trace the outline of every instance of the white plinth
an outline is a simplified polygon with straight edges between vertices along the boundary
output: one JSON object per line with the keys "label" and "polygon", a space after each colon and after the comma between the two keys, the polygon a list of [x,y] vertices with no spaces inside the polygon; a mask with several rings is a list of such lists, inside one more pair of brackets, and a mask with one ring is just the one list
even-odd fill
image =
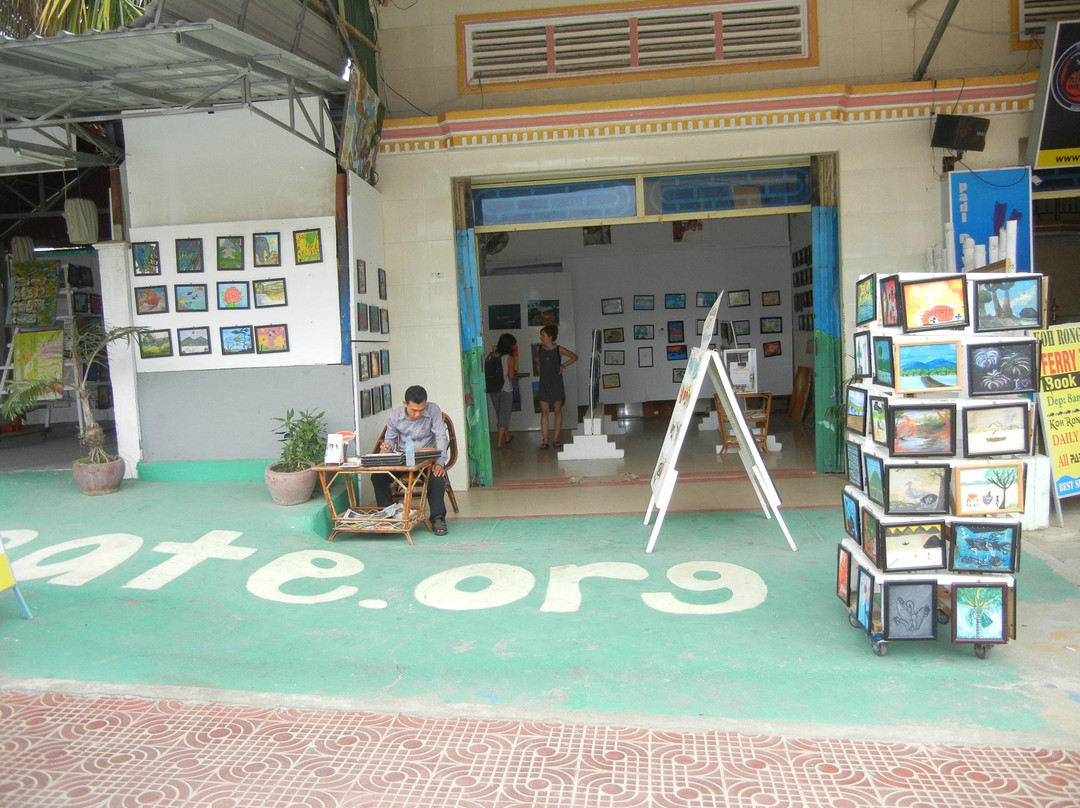
{"label": "white plinth", "polygon": [[583,435],[575,434],[571,441],[565,445],[558,453],[558,460],[618,459],[623,458],[624,450],[616,447],[609,437],[603,434]]}
{"label": "white plinth", "polygon": [[719,431],[719,421],[717,411],[713,410],[701,421],[698,427],[699,431]]}

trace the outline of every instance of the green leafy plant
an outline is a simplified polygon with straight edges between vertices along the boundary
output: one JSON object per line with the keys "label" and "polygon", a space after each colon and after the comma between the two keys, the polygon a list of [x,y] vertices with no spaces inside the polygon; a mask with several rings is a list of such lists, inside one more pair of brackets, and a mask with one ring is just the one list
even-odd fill
{"label": "green leafy plant", "polygon": [[836,462],[842,474],[846,469],[846,434],[847,392],[848,388],[859,381],[860,377],[853,375],[845,380],[836,392],[837,398],[826,407],[824,420],[835,433],[835,452]]}
{"label": "green leafy plant", "polygon": [[94,365],[105,360],[104,352],[110,344],[131,339],[147,331],[144,327],[127,326],[106,329],[100,322],[80,325],[77,319],[72,325],[73,331],[72,350],[66,357],[73,367],[72,379],[66,381],[61,379],[12,382],[6,387],[0,409],[0,415],[9,420],[22,415],[38,406],[40,397],[59,388],[75,393],[82,425],[79,435],[80,444],[88,453],[79,462],[86,464],[96,464],[114,461],[116,457],[105,450],[105,432],[95,417],[87,383]]}
{"label": "green leafy plant", "polygon": [[284,418],[280,417],[273,419],[281,424],[280,429],[275,430],[283,444],[279,461],[272,466],[273,470],[281,472],[301,471],[309,465],[321,462],[325,453],[327,427],[324,412],[301,411],[297,412],[289,408]]}

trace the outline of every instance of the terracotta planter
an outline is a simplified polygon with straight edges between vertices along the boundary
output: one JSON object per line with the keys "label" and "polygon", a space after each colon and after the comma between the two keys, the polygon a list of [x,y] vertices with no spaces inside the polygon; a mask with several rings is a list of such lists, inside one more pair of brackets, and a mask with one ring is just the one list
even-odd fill
{"label": "terracotta planter", "polygon": [[93,496],[115,493],[120,488],[125,468],[123,459],[119,458],[113,461],[101,464],[90,464],[77,461],[73,464],[73,476],[83,494]]}
{"label": "terracotta planter", "polygon": [[275,503],[279,505],[291,506],[305,503],[311,498],[317,479],[317,472],[309,468],[299,471],[284,472],[275,470],[276,464],[271,464],[265,470],[265,481],[268,489]]}

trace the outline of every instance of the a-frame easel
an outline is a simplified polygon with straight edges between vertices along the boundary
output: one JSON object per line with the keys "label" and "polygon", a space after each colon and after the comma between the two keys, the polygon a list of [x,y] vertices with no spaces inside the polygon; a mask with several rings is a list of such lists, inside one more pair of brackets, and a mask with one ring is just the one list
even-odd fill
{"label": "a-frame easel", "polygon": [[0,542],[0,593],[10,588],[14,593],[17,601],[27,620],[32,619],[32,615],[20,591],[3,548],[2,542]]}
{"label": "a-frame easel", "polygon": [[668,508],[678,474],[675,467],[684,437],[694,413],[694,407],[706,376],[710,379],[724,412],[739,443],[739,455],[766,518],[775,517],[792,551],[798,550],[780,513],[780,498],[759,453],[756,442],[744,417],[722,359],[717,351],[708,348],[713,332],[719,306],[723,296],[721,292],[704,323],[702,345],[692,350],[660,453],[650,482],[652,493],[643,524],[648,525],[656,508],[657,517],[645,552],[652,552]]}

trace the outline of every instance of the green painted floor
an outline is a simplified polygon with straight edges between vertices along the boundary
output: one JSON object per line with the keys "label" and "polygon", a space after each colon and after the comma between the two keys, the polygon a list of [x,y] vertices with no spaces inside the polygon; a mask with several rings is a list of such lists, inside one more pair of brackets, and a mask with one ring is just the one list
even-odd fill
{"label": "green painted floor", "polygon": [[118,495],[95,498],[80,496],[66,472],[0,474],[0,531],[34,620],[24,620],[11,593],[0,593],[0,676],[7,680],[44,679],[198,688],[353,699],[383,709],[499,709],[520,716],[585,713],[888,727],[923,725],[1080,736],[1080,682],[1056,674],[1058,658],[1035,659],[1046,615],[1077,614],[1078,588],[1028,551],[1023,556],[1019,590],[1020,638],[978,661],[970,646],[952,645],[945,630],[936,642],[891,643],[886,657],[876,657],[833,593],[836,544],[842,537],[840,508],[786,510],[784,516],[800,551],[791,553],[780,531],[757,511],[668,515],[654,554],[644,554],[648,533],[639,516],[453,520],[444,539],[417,529],[413,548],[402,538],[325,540],[311,529],[319,505],[276,508],[261,483],[127,483]]}

